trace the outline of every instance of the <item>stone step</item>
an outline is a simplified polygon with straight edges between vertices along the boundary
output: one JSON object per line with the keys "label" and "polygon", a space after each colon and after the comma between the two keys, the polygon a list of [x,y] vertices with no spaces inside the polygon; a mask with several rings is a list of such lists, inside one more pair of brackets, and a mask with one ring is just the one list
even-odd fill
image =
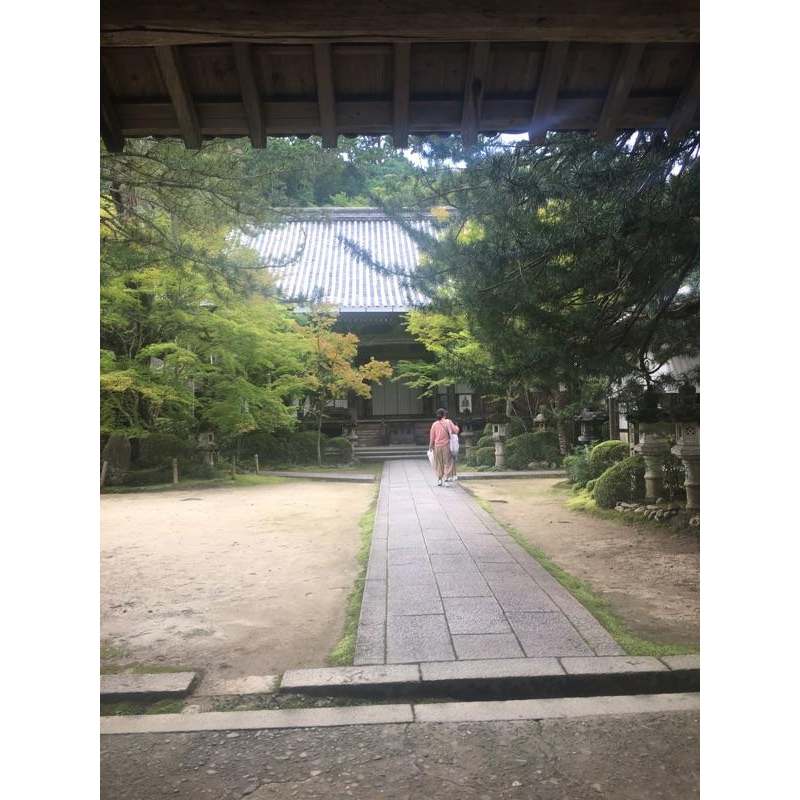
{"label": "stone step", "polygon": [[597,695],[621,695],[699,691],[700,675],[699,654],[657,657],[638,656],[551,657],[477,660],[294,670],[284,672],[279,689],[281,693],[353,696],[372,698],[399,697],[446,697],[461,699],[575,697]]}

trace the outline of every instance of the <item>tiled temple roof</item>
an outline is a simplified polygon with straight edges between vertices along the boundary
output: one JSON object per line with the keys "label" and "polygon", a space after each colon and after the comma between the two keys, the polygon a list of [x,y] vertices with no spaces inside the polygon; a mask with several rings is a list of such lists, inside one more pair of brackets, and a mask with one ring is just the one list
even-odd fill
{"label": "tiled temple roof", "polygon": [[[405,230],[379,210],[371,208],[314,208],[293,212],[291,221],[277,228],[263,231],[252,237],[243,237],[242,241],[252,246],[276,277],[279,291],[290,300],[309,300],[316,290],[321,292],[322,300],[338,307],[340,311],[403,311],[427,302],[425,297],[409,286],[403,275],[413,274],[419,263],[419,249]],[[431,216],[424,214],[416,214],[408,219],[414,227],[432,233]],[[400,274],[388,274],[374,269],[358,255],[358,250],[368,254],[372,261]]]}

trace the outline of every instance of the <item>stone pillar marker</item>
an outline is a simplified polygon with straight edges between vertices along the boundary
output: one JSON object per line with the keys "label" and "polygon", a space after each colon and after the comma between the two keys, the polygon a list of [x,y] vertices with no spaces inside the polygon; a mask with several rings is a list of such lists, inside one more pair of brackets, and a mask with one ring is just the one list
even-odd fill
{"label": "stone pillar marker", "polygon": [[507,425],[504,423],[492,423],[492,434],[495,444],[495,467],[504,468],[504,442],[507,432]]}
{"label": "stone pillar marker", "polygon": [[173,484],[176,485],[179,483],[178,464],[178,459],[173,457],[172,462],[173,480]]}
{"label": "stone pillar marker", "polygon": [[259,469],[259,458],[258,454],[254,454],[255,466],[255,472],[257,475],[260,474]]}
{"label": "stone pillar marker", "polygon": [[669,445],[665,438],[659,433],[643,430],[640,441],[634,448],[635,452],[639,453],[644,457],[646,469],[645,473],[646,501],[655,501],[662,495],[663,487],[662,471],[666,457],[669,452]]}
{"label": "stone pillar marker", "polygon": [[469,451],[472,446],[473,430],[465,430],[461,435],[464,441],[464,460],[469,456]]}
{"label": "stone pillar marker", "polygon": [[681,460],[685,469],[686,511],[699,511],[700,507],[700,426],[699,422],[677,422],[676,427],[676,433],[677,443],[670,451]]}

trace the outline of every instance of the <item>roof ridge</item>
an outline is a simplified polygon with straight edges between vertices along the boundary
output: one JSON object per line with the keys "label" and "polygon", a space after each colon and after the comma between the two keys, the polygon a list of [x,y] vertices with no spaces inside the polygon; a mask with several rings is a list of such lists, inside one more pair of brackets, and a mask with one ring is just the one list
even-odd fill
{"label": "roof ridge", "polygon": [[[318,219],[322,220],[326,218],[339,219],[374,219],[391,221],[391,218],[387,212],[377,207],[341,207],[314,206],[297,208],[283,207],[275,209],[287,215],[286,223],[296,219]],[[434,215],[431,210],[426,210],[409,208],[398,211],[398,215],[405,218],[422,219],[432,219]]]}

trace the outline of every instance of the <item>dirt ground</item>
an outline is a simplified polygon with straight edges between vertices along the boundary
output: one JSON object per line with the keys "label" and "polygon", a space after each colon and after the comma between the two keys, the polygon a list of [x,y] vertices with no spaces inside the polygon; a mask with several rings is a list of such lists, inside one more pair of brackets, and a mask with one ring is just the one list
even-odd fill
{"label": "dirt ground", "polygon": [[321,666],[343,632],[346,600],[358,570],[356,556],[360,542],[359,521],[374,496],[375,485],[290,481],[276,485],[101,496],[101,642],[122,651],[103,663],[137,663],[190,666],[227,678],[278,673],[291,668]]}
{"label": "dirt ground", "polygon": [[512,526],[564,570],[581,579],[599,595],[607,599],[615,613],[626,622],[630,631],[644,638],[665,643],[699,646],[699,574],[700,536],[659,531],[654,525],[633,525],[596,518],[584,512],[566,510],[563,503],[571,496],[570,489],[554,488],[559,479],[520,479],[472,482],[468,486],[477,496],[489,501],[496,519]]}

